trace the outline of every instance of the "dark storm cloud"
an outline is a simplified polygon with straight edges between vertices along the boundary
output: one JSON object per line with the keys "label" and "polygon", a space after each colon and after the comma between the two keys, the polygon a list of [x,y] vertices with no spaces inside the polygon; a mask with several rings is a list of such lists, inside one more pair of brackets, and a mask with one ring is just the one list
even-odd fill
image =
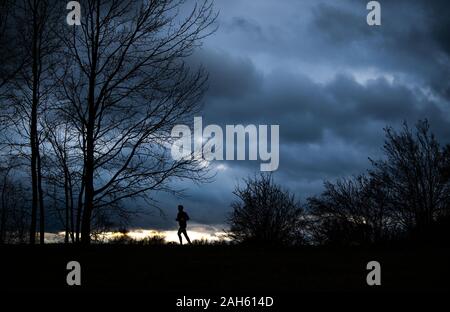
{"label": "dark storm cloud", "polygon": [[256,39],[265,40],[264,32],[263,32],[262,28],[257,22],[241,17],[233,17],[230,24],[228,26],[228,30],[231,31],[236,31],[245,33],[252,36],[256,38]]}
{"label": "dark storm cloud", "polygon": [[[274,0],[248,1],[216,1],[216,6],[220,11],[218,32],[206,40],[204,46],[189,61],[193,67],[202,64],[210,73],[209,90],[205,97],[204,124],[280,124],[280,166],[274,178],[302,198],[320,191],[323,179],[334,179],[363,172],[369,167],[368,157],[379,158],[383,139],[383,126],[399,127],[404,120],[413,125],[418,119],[428,118],[434,131],[443,142],[449,142],[450,134],[450,21],[447,16],[450,8],[450,1],[382,1],[382,27],[369,27],[366,23],[366,1],[353,0],[343,1],[305,1],[287,0],[282,2]],[[241,179],[258,172],[260,162],[238,161],[224,161],[226,169],[219,171],[215,182],[197,187],[186,182],[174,184],[186,186],[188,198],[182,200],[168,196],[160,197],[161,201],[171,207],[181,201],[186,202],[198,222],[215,224],[224,222],[231,201],[233,188]]]}
{"label": "dark storm cloud", "polygon": [[378,28],[368,27],[365,23],[365,10],[353,10],[359,5],[364,4],[364,1],[354,1],[354,6],[343,8],[334,4],[320,4],[314,11],[314,17],[310,26],[312,32],[322,34],[318,38],[333,49],[339,60],[351,62],[353,66],[375,66],[388,71],[406,74],[423,83],[427,83],[438,92],[447,96],[449,91],[448,77],[450,73],[449,50],[450,35],[448,18],[444,12],[450,12],[450,1],[387,1],[382,3],[382,26]]}
{"label": "dark storm cloud", "polygon": [[444,12],[449,12],[450,2],[438,1],[383,1],[382,6],[382,27],[368,27],[366,23],[366,1],[285,1],[281,7],[274,1],[261,1],[237,5],[237,1],[233,1],[235,10],[225,9],[223,13],[228,13],[220,18],[221,30],[211,40],[214,46],[221,46],[240,55],[259,58],[264,57],[268,67],[282,66],[290,62],[297,63],[307,70],[319,65],[332,72],[337,68],[363,69],[369,67],[404,75],[411,79],[426,83],[432,82],[431,86],[442,95],[448,93],[448,75],[450,66],[449,59],[449,22]]}
{"label": "dark storm cloud", "polygon": [[[340,74],[328,83],[316,83],[304,75],[280,71],[269,74],[262,78],[262,74],[255,73],[255,67],[236,60],[232,61],[229,56],[216,57],[226,66],[210,66],[214,69],[210,83],[213,92],[209,94],[206,100],[205,118],[208,123],[229,124],[281,124],[282,142],[304,143],[321,141],[326,130],[343,139],[372,143],[373,123],[381,129],[380,125],[400,123],[404,120],[411,121],[427,118],[440,124],[446,122],[442,118],[442,113],[436,102],[430,99],[419,89],[409,87],[395,81],[390,82],[383,78],[372,79],[363,85],[348,75]],[[203,55],[207,54],[204,50]]]}
{"label": "dark storm cloud", "polygon": [[320,30],[324,40],[331,41],[338,45],[346,45],[350,42],[355,41],[364,40],[374,33],[368,28],[364,17],[366,12],[363,10],[359,10],[359,14],[355,13],[354,10],[347,9],[337,6],[321,3],[312,10],[313,14],[313,19],[309,29],[313,32]]}
{"label": "dark storm cloud", "polygon": [[450,20],[448,17],[448,13],[450,9],[450,3],[445,0],[440,0],[432,2],[434,3],[429,7],[430,15],[434,17],[432,19],[431,34],[434,40],[439,46],[442,49],[449,55],[450,53]]}
{"label": "dark storm cloud", "polygon": [[262,78],[249,58],[234,58],[225,52],[221,52],[212,50],[200,50],[189,60],[191,66],[197,67],[201,65],[207,70],[209,77],[209,88],[207,96],[211,98],[239,98],[251,92],[258,92],[261,85]]}

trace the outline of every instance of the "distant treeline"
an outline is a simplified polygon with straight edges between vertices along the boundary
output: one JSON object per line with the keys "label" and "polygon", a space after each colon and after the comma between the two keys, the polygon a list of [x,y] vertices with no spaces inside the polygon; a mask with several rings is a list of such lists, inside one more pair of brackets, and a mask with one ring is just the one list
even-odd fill
{"label": "distant treeline", "polygon": [[449,242],[450,226],[450,146],[441,147],[435,136],[430,131],[427,120],[419,121],[414,129],[410,129],[405,122],[400,132],[390,128],[385,129],[386,139],[383,147],[384,157],[378,160],[371,159],[371,168],[365,173],[355,176],[342,178],[335,181],[325,181],[323,192],[307,199],[306,203],[299,203],[291,193],[275,183],[272,176],[268,175],[248,179],[243,187],[238,187],[235,192],[239,199],[233,205],[233,211],[229,218],[231,229],[230,235],[237,241],[280,245],[307,244],[342,245],[361,245],[411,241],[412,242]]}

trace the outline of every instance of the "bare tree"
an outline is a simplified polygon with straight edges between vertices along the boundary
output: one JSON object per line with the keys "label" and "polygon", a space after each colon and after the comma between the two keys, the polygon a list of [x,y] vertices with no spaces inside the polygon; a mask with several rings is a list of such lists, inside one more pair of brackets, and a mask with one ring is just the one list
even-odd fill
{"label": "bare tree", "polygon": [[308,208],[313,226],[311,227],[313,239],[318,243],[325,244],[336,244],[343,245],[376,243],[384,241],[390,238],[395,229],[395,225],[390,215],[390,203],[388,199],[389,190],[385,188],[382,183],[365,175],[360,175],[350,178],[339,179],[334,183],[327,181],[324,184],[325,190],[319,195],[308,198]]}
{"label": "bare tree", "polygon": [[448,164],[446,154],[433,134],[429,131],[429,124],[426,120],[417,122],[415,131],[411,130],[405,122],[400,133],[390,128],[386,129],[386,141],[384,147],[386,159],[372,162],[375,168],[371,173],[373,177],[385,185],[391,191],[390,198],[391,203],[394,208],[392,217],[404,227],[408,232],[423,236],[430,230],[433,223],[439,215],[447,214],[450,197],[450,183],[445,177],[445,169]]}
{"label": "bare tree", "polygon": [[59,47],[59,41],[56,35],[56,28],[61,24],[57,22],[61,15],[61,6],[48,0],[22,0],[15,3],[15,17],[18,26],[17,33],[17,41],[21,46],[27,61],[27,66],[22,67],[17,78],[13,81],[12,86],[14,90],[12,103],[14,110],[10,118],[17,133],[10,138],[10,145],[19,150],[19,155],[29,157],[30,163],[31,185],[32,194],[30,234],[30,243],[34,245],[39,211],[39,218],[40,243],[44,244],[45,222],[44,193],[42,182],[42,175],[41,146],[45,136],[40,125],[40,120],[51,98],[55,83],[51,77],[57,62],[55,53]]}
{"label": "bare tree", "polygon": [[304,238],[303,233],[305,222],[303,210],[292,194],[288,191],[282,189],[279,185],[275,184],[271,175],[262,174],[258,177],[247,179],[243,187],[237,187],[233,193],[239,198],[232,205],[233,210],[229,217],[228,222],[230,226],[229,235],[231,238],[239,242],[250,242],[277,245],[291,245],[303,243]]}
{"label": "bare tree", "polygon": [[405,234],[423,238],[430,234],[437,218],[448,215],[450,199],[450,185],[448,177],[449,159],[448,150],[442,149],[437,140],[429,130],[429,125],[426,120],[418,122],[415,131],[411,130],[405,122],[401,131],[397,132],[390,128],[385,129],[386,133],[386,139],[383,149],[386,155],[382,160],[372,161],[373,168],[369,170],[368,175],[362,175],[352,178],[339,180],[335,183],[326,182],[324,192],[318,196],[312,197],[308,199],[310,213],[314,218],[315,224],[312,228],[316,240],[321,243],[362,244],[385,241],[394,238],[401,238]]}
{"label": "bare tree", "polygon": [[0,168],[0,244],[12,242],[21,243],[25,242],[26,238],[28,223],[28,216],[27,193],[21,182],[18,179],[14,180],[14,174],[18,168],[18,163],[13,159],[4,159],[3,164],[6,164]]}
{"label": "bare tree", "polygon": [[[48,186],[54,188],[54,193],[49,193],[49,197],[52,198],[54,203],[53,207],[58,216],[61,220],[65,230],[65,243],[69,243],[69,238],[74,244],[75,240],[75,206],[76,185],[81,179],[81,175],[76,173],[76,168],[81,167],[80,158],[77,154],[76,147],[71,140],[70,125],[61,118],[56,118],[50,123],[46,117],[45,124],[45,130],[48,140],[52,149],[52,153],[47,153],[47,163],[46,163]],[[60,207],[64,207],[64,217],[61,219],[61,211]]]}
{"label": "bare tree", "polygon": [[125,199],[139,197],[149,199],[149,192],[155,190],[172,191],[165,182],[171,177],[186,178],[201,181],[204,177],[204,167],[198,159],[172,160],[168,148],[171,142],[170,131],[175,124],[191,122],[193,114],[198,111],[207,76],[203,70],[193,71],[184,62],[203,37],[209,34],[215,17],[210,0],[200,2],[184,17],[180,12],[187,10],[184,1],[162,0],[139,1],[123,0],[82,0],[83,13],[80,27],[70,27],[64,35],[66,64],[61,83],[59,113],[71,122],[71,127],[75,130],[72,139],[79,142],[79,152],[83,157],[83,166],[79,169],[83,174],[78,200],[78,207],[81,217],[81,240],[89,244],[93,212],[97,209],[114,206]]}

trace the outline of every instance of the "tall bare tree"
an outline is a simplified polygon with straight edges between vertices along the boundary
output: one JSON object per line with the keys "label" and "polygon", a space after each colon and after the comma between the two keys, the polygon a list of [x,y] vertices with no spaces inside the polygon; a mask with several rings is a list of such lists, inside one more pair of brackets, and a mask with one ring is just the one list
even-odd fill
{"label": "tall bare tree", "polygon": [[24,52],[24,57],[27,61],[26,66],[22,67],[17,78],[13,82],[12,86],[14,90],[13,95],[14,112],[10,115],[17,133],[10,140],[11,145],[20,149],[20,153],[30,159],[31,188],[32,192],[30,235],[30,243],[34,245],[37,226],[38,214],[39,218],[40,243],[44,244],[45,222],[44,193],[42,182],[42,172],[41,147],[45,134],[41,131],[40,120],[51,98],[55,85],[51,77],[57,63],[56,54],[59,44],[56,28],[60,26],[61,6],[49,0],[22,0],[15,2],[15,17],[18,26],[16,39]]}
{"label": "tall bare tree", "polygon": [[177,161],[171,159],[168,146],[171,142],[170,131],[175,124],[191,122],[193,114],[198,111],[207,76],[203,70],[192,70],[185,63],[185,58],[191,54],[202,38],[211,33],[215,17],[210,0],[199,1],[192,9],[182,0],[156,0],[142,1],[120,0],[81,0],[82,11],[81,26],[69,27],[63,36],[66,48],[65,52],[64,77],[61,81],[60,103],[65,103],[58,108],[71,123],[76,132],[73,139],[79,141],[80,153],[84,158],[82,168],[83,177],[78,198],[78,206],[81,217],[81,238],[84,243],[90,243],[91,224],[94,211],[114,205],[126,199],[138,197],[149,199],[149,192],[153,190],[171,190],[165,182],[172,177],[200,180],[204,178],[203,164],[197,159],[185,159]]}

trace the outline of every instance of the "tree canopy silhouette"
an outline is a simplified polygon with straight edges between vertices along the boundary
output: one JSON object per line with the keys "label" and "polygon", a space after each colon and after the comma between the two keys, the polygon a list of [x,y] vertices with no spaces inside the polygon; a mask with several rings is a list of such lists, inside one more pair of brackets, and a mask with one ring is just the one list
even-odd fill
{"label": "tree canopy silhouette", "polygon": [[314,224],[311,228],[316,241],[320,243],[347,244],[363,244],[384,242],[394,239],[403,239],[408,238],[439,241],[449,234],[447,229],[450,204],[450,186],[449,173],[450,147],[442,148],[430,128],[428,120],[419,121],[413,130],[405,123],[399,132],[390,127],[385,129],[386,139],[383,147],[384,157],[379,160],[371,160],[372,166],[365,175],[340,179],[335,182],[326,181],[324,191],[319,195],[308,199],[308,210],[313,217]]}
{"label": "tree canopy silhouette", "polygon": [[390,128],[386,128],[386,141],[383,148],[386,158],[382,160],[372,161],[374,169],[369,172],[374,179],[384,184],[389,191],[389,199],[391,207],[391,217],[404,228],[407,234],[424,238],[430,231],[437,220],[449,214],[450,190],[450,184],[446,174],[449,159],[447,150],[442,148],[434,135],[430,130],[430,126],[427,120],[417,122],[415,130],[410,129],[406,122],[399,133]]}
{"label": "tree canopy silhouette", "polygon": [[302,243],[303,237],[303,210],[293,194],[286,190],[284,190],[274,182],[272,175],[266,174],[262,174],[254,178],[245,179],[243,187],[237,186],[234,193],[239,199],[232,204],[233,210],[228,218],[228,222],[230,226],[229,236],[233,239],[239,242],[261,243],[275,245],[290,245]]}
{"label": "tree canopy silhouette", "polygon": [[396,225],[393,221],[388,212],[390,206],[387,197],[389,192],[382,183],[366,175],[362,174],[354,177],[340,179],[333,183],[327,180],[324,184],[325,190],[319,195],[308,198],[308,205],[310,216],[312,237],[317,243],[337,245],[360,244],[376,243],[390,238],[396,230]]}

